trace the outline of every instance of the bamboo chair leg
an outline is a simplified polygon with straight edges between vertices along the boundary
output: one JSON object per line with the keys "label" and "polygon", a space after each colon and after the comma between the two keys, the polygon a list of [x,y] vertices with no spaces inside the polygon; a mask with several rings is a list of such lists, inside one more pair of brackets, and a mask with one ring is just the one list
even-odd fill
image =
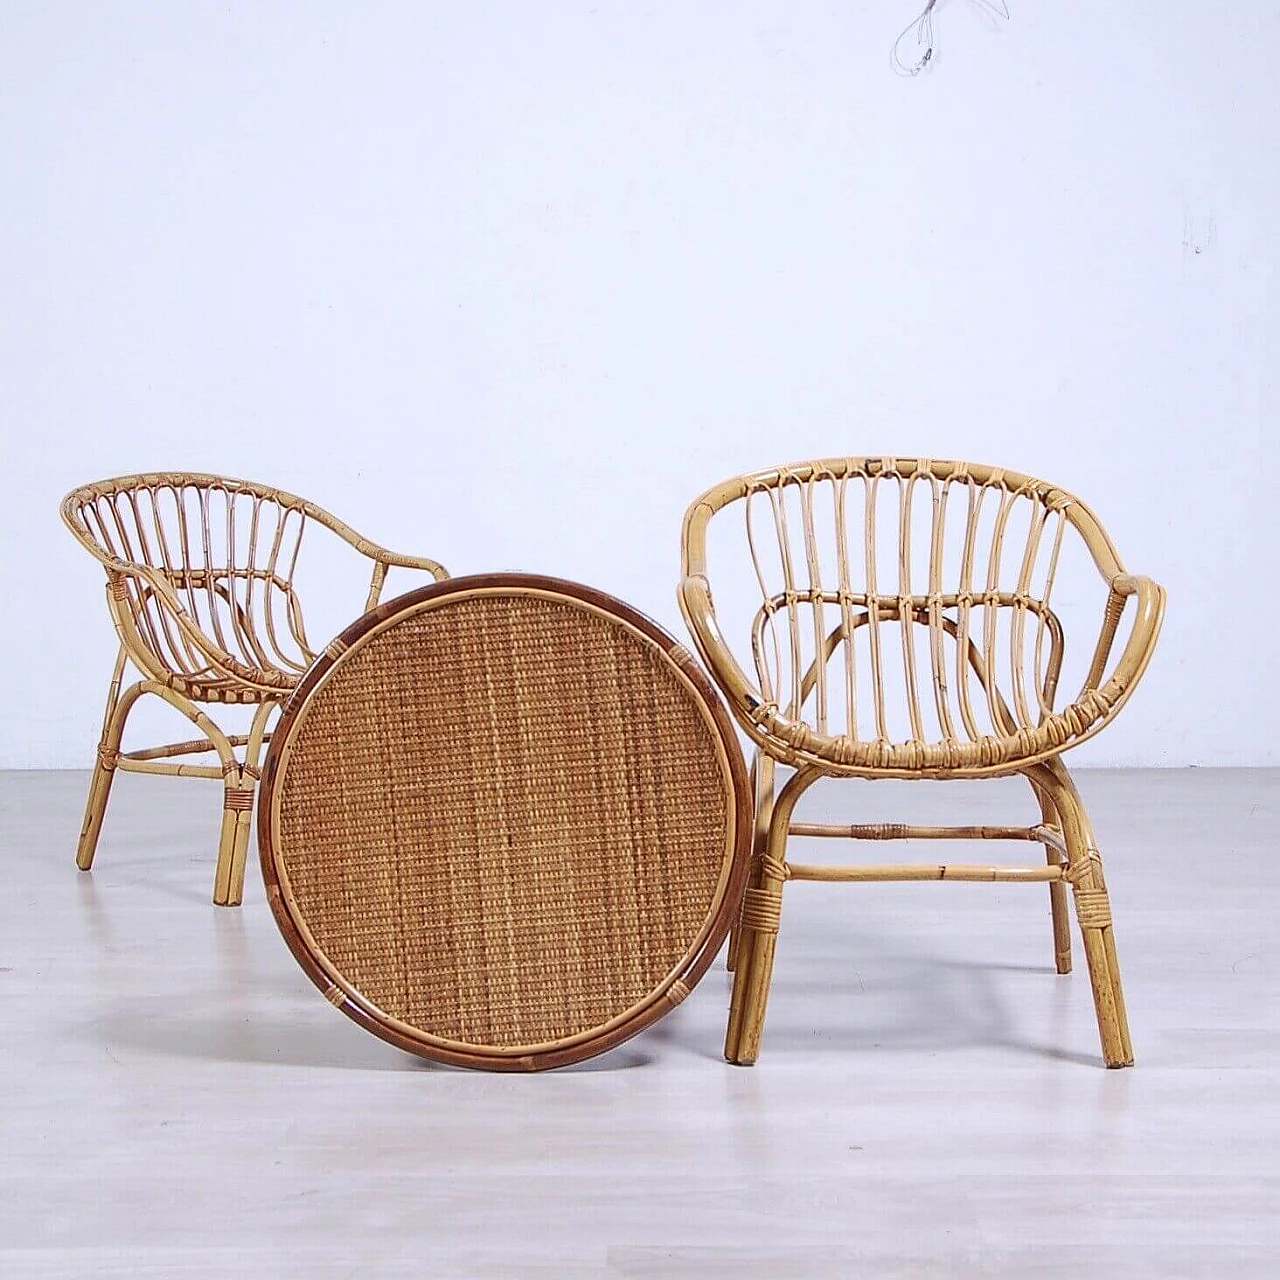
{"label": "bamboo chair leg", "polygon": [[239,906],[242,902],[247,853],[252,827],[252,813],[258,777],[258,766],[267,720],[276,707],[276,703],[264,702],[255,713],[245,749],[244,764],[227,771],[224,792],[224,807],[213,898],[214,904],[221,906]]}
{"label": "bamboo chair leg", "polygon": [[1075,784],[1059,759],[1041,767],[1038,776],[1045,784],[1061,820],[1069,858],[1068,877],[1072,885],[1074,904],[1089,970],[1104,1060],[1109,1069],[1133,1065],[1134,1058],[1122,988],[1109,901],[1102,865],[1092,828]]}
{"label": "bamboo chair leg", "polygon": [[[213,901],[218,905],[238,905],[241,892],[234,887],[234,871],[237,843],[247,847],[254,780],[257,774],[256,755],[260,751],[266,716],[275,704],[264,704],[255,714],[246,750],[254,752],[253,768],[247,771],[238,761],[229,739],[207,715],[191,700],[158,681],[148,680],[131,687],[124,695],[116,714],[122,718],[133,701],[144,693],[154,694],[190,720],[204,735],[220,759],[224,780],[224,810]],[[241,881],[243,877],[243,851],[240,856]],[[236,829],[242,822],[244,827],[243,834]]]}
{"label": "bamboo chair leg", "polygon": [[[754,803],[753,807],[754,819],[752,852],[753,858],[760,859],[767,850],[769,825],[774,803],[776,764],[772,758],[757,750],[751,769],[751,780]],[[735,919],[730,933],[727,966],[728,972],[734,972],[737,966],[741,945],[741,913]]]}
{"label": "bamboo chair leg", "polygon": [[[1061,881],[1052,881],[1049,887],[1056,972],[1060,975],[1070,974],[1072,970],[1071,925],[1068,911],[1066,885]],[[1059,818],[1051,797],[1032,780],[1032,785],[1041,809],[1042,821],[1047,825],[1058,825]],[[1045,850],[1048,863],[1055,866],[1059,861],[1059,854],[1050,846],[1046,845]]]}
{"label": "bamboo chair leg", "polygon": [[243,898],[243,886],[255,791],[252,785],[245,787],[238,777],[233,785],[227,785],[224,794],[224,809],[220,837],[213,899],[214,905],[231,907],[241,905]]}
{"label": "bamboo chair leg", "polygon": [[103,750],[100,746],[91,782],[76,854],[76,864],[81,871],[89,871],[92,867],[107,803],[115,772],[114,763],[106,763]]}
{"label": "bamboo chair leg", "polygon": [[77,846],[76,861],[79,869],[88,871],[92,866],[115,773],[124,724],[140,690],[131,689],[122,701],[120,690],[126,655],[122,646],[116,662],[110,686],[82,827]]}
{"label": "bamboo chair leg", "polygon": [[770,818],[766,851],[753,864],[753,885],[745,892],[741,920],[741,939],[725,1047],[725,1058],[738,1065],[752,1065],[757,1060],[763,1031],[781,911],[782,893],[786,875],[785,856],[787,839],[794,807],[800,796],[820,775],[817,770],[802,770],[793,775],[779,793]]}
{"label": "bamboo chair leg", "polygon": [[[728,940],[726,959],[726,970],[731,974],[737,969],[740,945],[741,923],[741,903],[732,919]],[[750,781],[754,792],[756,782],[757,764],[753,761],[750,772]],[[755,852],[754,833],[753,835],[753,856]],[[758,819],[758,807],[755,811]],[[750,888],[750,876],[747,882]]]}
{"label": "bamboo chair leg", "polygon": [[741,943],[740,939],[741,927],[739,914],[733,918],[728,939],[728,947],[726,959],[726,968],[729,973],[733,973],[737,967]]}
{"label": "bamboo chair leg", "polygon": [[753,966],[755,932],[743,928],[742,917],[748,899],[761,891],[759,863],[753,862],[747,878],[747,884],[734,928],[734,935],[731,939],[731,964],[728,969],[734,977],[724,1052],[727,1061],[736,1062],[737,1046],[740,1038],[746,991],[746,984]]}

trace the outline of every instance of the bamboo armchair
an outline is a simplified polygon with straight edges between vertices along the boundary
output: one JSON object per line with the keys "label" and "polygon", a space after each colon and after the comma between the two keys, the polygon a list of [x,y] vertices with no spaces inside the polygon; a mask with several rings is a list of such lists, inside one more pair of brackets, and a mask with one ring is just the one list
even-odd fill
{"label": "bamboo armchair", "polygon": [[[213,900],[218,906],[240,904],[259,763],[270,717],[290,695],[317,654],[308,640],[295,580],[303,534],[311,524],[328,530],[373,563],[364,611],[376,606],[390,567],[422,570],[441,580],[448,573],[432,559],[395,554],[363,538],[345,524],[309,501],[261,484],[202,474],[156,473],[107,480],[75,489],[60,505],[64,523],[107,572],[107,603],[119,641],[77,855],[81,870],[91,868],[115,770],[219,779],[224,783],[224,806]],[[131,710],[145,694],[156,695],[193,722],[202,738],[127,752],[121,751],[122,732]],[[226,735],[198,704],[238,704],[256,706],[247,734]],[[175,757],[217,752],[218,765],[175,763]],[[125,668],[131,661],[143,678],[122,689]]]}
{"label": "bamboo armchair", "polygon": [[[1104,729],[1128,699],[1150,661],[1165,607],[1165,591],[1150,579],[1129,574],[1095,515],[1075,497],[1039,480],[988,466],[918,459],[842,458],[781,467],[731,479],[709,490],[689,507],[683,524],[680,604],[694,641],[756,751],[752,772],[756,809],[752,866],[728,961],[735,974],[725,1053],[731,1062],[750,1065],[758,1056],[787,881],[935,880],[1048,882],[1057,972],[1072,968],[1066,886],[1071,888],[1089,970],[1104,1060],[1110,1068],[1133,1064],[1108,896],[1098,846],[1081,798],[1059,756]],[[894,824],[827,826],[792,821],[797,801],[819,777],[970,779],[1016,774],[1029,780],[1042,818],[1035,826],[928,827]],[[788,835],[874,840],[1017,839],[1043,845],[1047,863],[1031,867],[933,865],[841,866],[796,864],[786,857]],[[708,534],[715,514],[733,505],[745,521],[752,595],[761,601],[742,639],[754,678],[727,641],[708,580]],[[1068,544],[1101,575],[1101,621],[1079,692],[1067,706],[1056,705],[1067,636],[1050,600]],[[1116,657],[1119,625],[1131,600],[1128,638]],[[795,771],[775,790],[777,764]]]}

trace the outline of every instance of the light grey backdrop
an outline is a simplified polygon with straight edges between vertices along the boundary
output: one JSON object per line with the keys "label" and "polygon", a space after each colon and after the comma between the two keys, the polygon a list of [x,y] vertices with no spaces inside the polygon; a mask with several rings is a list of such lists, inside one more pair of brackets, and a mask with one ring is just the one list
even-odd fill
{"label": "light grey backdrop", "polygon": [[56,499],[79,481],[141,469],[200,468],[258,477],[313,497],[385,544],[437,556],[456,572],[516,568],[563,574],[612,590],[679,630],[674,598],[679,518],[689,497],[725,474],[803,456],[894,451],[995,461],[1050,478],[1091,500],[1132,567],[1167,583],[1172,603],[1164,644],[1136,701],[1080,763],[1274,763],[1275,514],[1277,10],[1261,0],[1229,6],[1011,2],[1007,25],[960,0],[941,6],[934,68],[913,81],[892,74],[888,50],[917,0],[357,3],[294,3],[0,3],[0,414],[5,472],[0,766],[88,766],[112,653],[98,570],[56,523]]}

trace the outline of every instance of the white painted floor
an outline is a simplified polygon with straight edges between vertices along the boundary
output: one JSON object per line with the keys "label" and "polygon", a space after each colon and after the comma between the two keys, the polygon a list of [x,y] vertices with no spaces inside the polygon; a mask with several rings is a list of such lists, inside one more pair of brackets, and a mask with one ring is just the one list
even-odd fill
{"label": "white painted floor", "polygon": [[[793,886],[788,890],[771,1011],[758,1067],[730,1068],[720,1058],[728,979],[717,966],[676,1014],[611,1055],[569,1072],[505,1078],[433,1068],[370,1037],[333,1010],[295,967],[272,923],[253,867],[241,911],[210,906],[220,795],[213,784],[123,776],[118,782],[93,873],[76,873],[73,858],[87,773],[0,773],[0,846],[7,891],[0,905],[0,994],[5,1042],[0,1077],[0,1276],[535,1277],[1243,1277],[1280,1275],[1280,901],[1275,864],[1280,771],[1082,773],[1107,862],[1138,1065],[1120,1073],[1101,1068],[1086,976],[1055,977],[1045,887],[971,885]],[[1029,790],[1007,784],[818,787],[800,818],[1033,821]],[[1034,846],[949,846],[908,855],[952,861],[1039,855]],[[843,846],[805,841],[804,858],[840,857]]]}

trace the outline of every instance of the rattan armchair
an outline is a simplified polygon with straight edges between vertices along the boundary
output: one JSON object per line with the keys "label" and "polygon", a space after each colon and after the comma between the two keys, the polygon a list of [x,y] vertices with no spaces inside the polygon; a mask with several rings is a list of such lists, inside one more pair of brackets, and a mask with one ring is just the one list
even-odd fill
{"label": "rattan armchair", "polygon": [[[259,763],[270,717],[289,696],[317,654],[308,640],[295,580],[304,533],[313,524],[329,531],[372,562],[365,612],[377,604],[390,567],[425,571],[440,580],[448,575],[433,559],[395,554],[371,542],[311,502],[265,485],[210,475],[159,472],[108,480],[78,488],[64,498],[60,512],[69,529],[106,570],[108,607],[120,642],[76,859],[81,870],[91,868],[115,770],[221,779],[224,785],[224,807],[213,901],[227,906],[240,904]],[[146,693],[162,699],[193,722],[202,738],[127,752],[121,751],[122,732],[131,710]],[[256,707],[247,734],[227,735],[200,709],[200,704],[242,704]],[[217,752],[217,766],[175,762],[175,757]],[[121,688],[128,662],[143,678]]]}
{"label": "rattan armchair", "polygon": [[[1104,1061],[1113,1068],[1133,1063],[1107,888],[1094,831],[1060,754],[1100,732],[1116,715],[1148,666],[1161,624],[1166,593],[1150,579],[1129,574],[1095,515],[1074,496],[1036,479],[991,467],[920,459],[842,458],[782,467],[728,480],[695,500],[683,525],[680,604],[695,643],[756,750],[753,770],[756,811],[752,866],[728,962],[735,973],[725,1052],[730,1061],[750,1065],[759,1053],[785,882],[797,880],[861,882],[895,880],[1036,881],[1049,883],[1057,971],[1071,971],[1067,887],[1071,887],[1091,980]],[[926,827],[899,824],[819,825],[792,821],[797,800],[819,777],[971,779],[1017,774],[1030,781],[1041,817],[1034,826]],[[932,865],[855,866],[799,865],[786,858],[789,835],[887,840],[996,839],[1041,843],[1047,863],[1031,867]],[[1068,547],[1100,573],[1100,622],[1076,697],[1058,705],[1067,633],[1050,600]],[[760,602],[736,656],[711,595],[707,538],[715,514],[732,506],[744,521],[751,597]],[[775,794],[776,765],[794,770]],[[1132,619],[1122,649],[1116,639],[1125,613]]]}

